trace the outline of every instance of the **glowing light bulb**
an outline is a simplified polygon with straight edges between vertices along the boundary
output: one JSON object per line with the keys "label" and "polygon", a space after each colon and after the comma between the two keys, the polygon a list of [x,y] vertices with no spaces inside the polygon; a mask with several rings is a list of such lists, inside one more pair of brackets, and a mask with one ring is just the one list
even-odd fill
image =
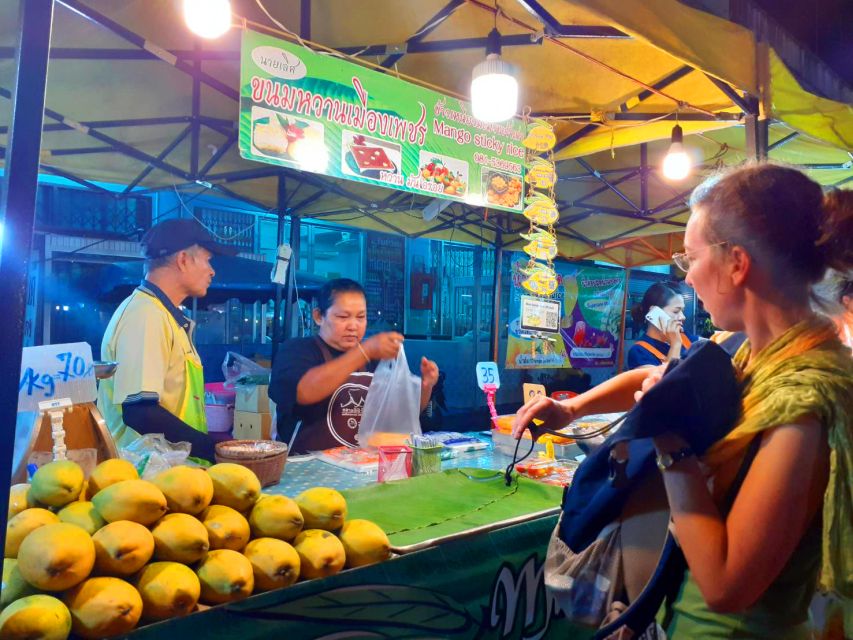
{"label": "glowing light bulb", "polygon": [[194,33],[201,37],[208,39],[214,39],[219,37],[229,30],[231,23],[231,6],[229,0],[184,0],[184,15],[188,28]]}
{"label": "glowing light bulb", "polygon": [[681,126],[677,125],[673,128],[672,135],[672,141],[669,150],[664,159],[662,169],[665,178],[676,181],[682,180],[688,176],[692,167],[692,162],[683,145],[683,134]]}
{"label": "glowing light bulb", "polygon": [[515,66],[503,60],[500,55],[500,33],[494,28],[488,35],[487,54],[486,59],[474,67],[472,72],[471,93],[471,104],[474,117],[485,122],[501,122],[511,119],[518,111],[519,88]]}

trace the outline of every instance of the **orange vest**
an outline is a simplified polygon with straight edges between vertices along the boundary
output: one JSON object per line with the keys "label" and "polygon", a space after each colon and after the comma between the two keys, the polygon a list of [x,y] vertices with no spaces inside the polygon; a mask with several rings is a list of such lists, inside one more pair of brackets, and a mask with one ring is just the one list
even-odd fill
{"label": "orange vest", "polygon": [[[667,357],[651,344],[645,341],[638,341],[635,345],[641,346],[658,358],[662,363],[666,362]],[[680,336],[682,344],[685,349],[689,349],[692,343],[686,335],[682,333]]]}

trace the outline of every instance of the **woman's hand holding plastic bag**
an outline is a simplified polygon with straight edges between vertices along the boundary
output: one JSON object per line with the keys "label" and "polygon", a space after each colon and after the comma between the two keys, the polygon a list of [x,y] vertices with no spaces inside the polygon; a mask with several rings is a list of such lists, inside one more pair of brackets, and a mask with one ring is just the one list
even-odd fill
{"label": "woman's hand holding plastic bag", "polygon": [[384,444],[400,444],[406,435],[421,433],[419,418],[421,394],[421,379],[410,372],[404,349],[401,346],[394,360],[383,360],[377,367],[364,404],[359,430],[358,441],[362,447]]}

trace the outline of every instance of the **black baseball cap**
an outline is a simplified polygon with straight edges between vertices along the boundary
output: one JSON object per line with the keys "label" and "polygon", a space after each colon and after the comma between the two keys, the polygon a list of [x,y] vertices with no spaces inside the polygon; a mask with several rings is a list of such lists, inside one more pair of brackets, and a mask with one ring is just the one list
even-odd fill
{"label": "black baseball cap", "polygon": [[228,256],[235,256],[239,252],[236,247],[218,243],[212,234],[195,219],[187,218],[169,219],[154,225],[142,238],[143,252],[145,257],[149,259],[161,258],[196,245],[202,246],[213,254]]}

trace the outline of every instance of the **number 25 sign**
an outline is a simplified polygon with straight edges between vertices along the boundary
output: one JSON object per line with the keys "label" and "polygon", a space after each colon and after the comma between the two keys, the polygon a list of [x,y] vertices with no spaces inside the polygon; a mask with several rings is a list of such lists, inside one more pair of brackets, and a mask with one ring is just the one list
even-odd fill
{"label": "number 25 sign", "polygon": [[23,348],[21,371],[19,380],[18,411],[37,411],[39,403],[56,398],[68,398],[74,403],[93,402],[96,398],[96,386],[91,348],[86,342],[32,347]]}

